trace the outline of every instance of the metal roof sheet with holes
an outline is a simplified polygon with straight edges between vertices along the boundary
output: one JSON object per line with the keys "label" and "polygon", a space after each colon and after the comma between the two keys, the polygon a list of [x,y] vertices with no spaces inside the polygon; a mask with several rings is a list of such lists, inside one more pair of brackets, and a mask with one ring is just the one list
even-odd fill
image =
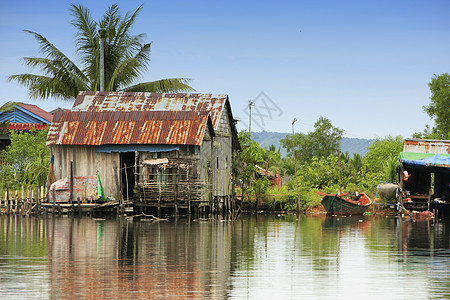
{"label": "metal roof sheet with holes", "polygon": [[208,112],[202,111],[151,111],[147,110],[133,111],[125,111],[99,110],[93,109],[88,111],[84,110],[60,111],[55,114],[47,138],[47,145],[96,145],[119,144],[160,144],[183,145],[201,145],[205,131],[208,125],[212,127]]}
{"label": "metal roof sheet with holes", "polygon": [[425,153],[442,154],[450,154],[450,141],[448,140],[414,139],[405,139],[404,141],[403,152]]}
{"label": "metal roof sheet with holes", "polygon": [[129,92],[99,92],[85,91],[79,93],[73,106],[72,111],[132,112],[137,111],[178,111],[183,112],[190,111],[205,112],[210,113],[214,130],[218,128],[220,118],[229,96],[223,94],[178,93],[171,94],[161,93]]}
{"label": "metal roof sheet with holes", "polygon": [[43,130],[47,129],[50,125],[49,124],[35,123],[8,123],[7,125],[7,129],[10,130],[30,130],[34,129],[39,130]]}

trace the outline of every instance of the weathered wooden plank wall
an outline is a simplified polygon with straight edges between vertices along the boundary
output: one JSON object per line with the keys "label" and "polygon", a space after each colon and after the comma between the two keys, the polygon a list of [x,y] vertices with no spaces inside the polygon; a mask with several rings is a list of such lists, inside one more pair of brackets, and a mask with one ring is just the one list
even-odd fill
{"label": "weathered wooden plank wall", "polygon": [[[97,153],[94,146],[68,145],[51,145],[51,151],[55,158],[54,165],[54,171],[57,180],[67,177],[70,177],[70,164],[73,160],[73,173],[74,177],[81,176],[95,176],[98,170],[103,185],[106,196],[115,199],[117,198],[117,187],[115,179],[113,164],[115,160],[118,166],[120,162],[120,157],[119,153]],[[120,169],[118,169],[117,175],[121,179]]]}

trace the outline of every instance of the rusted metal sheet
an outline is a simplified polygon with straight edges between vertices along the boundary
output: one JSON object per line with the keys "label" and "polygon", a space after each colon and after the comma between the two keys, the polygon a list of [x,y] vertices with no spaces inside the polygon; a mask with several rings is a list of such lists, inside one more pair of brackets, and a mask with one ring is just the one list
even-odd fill
{"label": "rusted metal sheet", "polygon": [[37,123],[8,123],[7,125],[7,129],[10,130],[29,130],[34,129],[39,130],[43,130],[47,129],[50,125],[49,124]]}
{"label": "rusted metal sheet", "polygon": [[200,145],[203,139],[204,133],[208,125],[209,113],[201,111],[113,111],[67,111],[55,114],[54,121],[50,127],[46,145],[94,145],[117,144],[162,144],[185,145]]}
{"label": "rusted metal sheet", "polygon": [[72,111],[121,112],[158,111],[169,111],[190,112],[194,111],[201,112],[207,112],[211,114],[211,118],[214,129],[217,129],[224,106],[229,97],[224,94],[216,94],[182,93],[174,94],[156,93],[122,92],[98,92],[86,91],[79,93],[73,106]]}
{"label": "rusted metal sheet", "polygon": [[404,142],[403,152],[423,153],[446,154],[450,154],[450,140],[433,140],[411,139],[406,139]]}

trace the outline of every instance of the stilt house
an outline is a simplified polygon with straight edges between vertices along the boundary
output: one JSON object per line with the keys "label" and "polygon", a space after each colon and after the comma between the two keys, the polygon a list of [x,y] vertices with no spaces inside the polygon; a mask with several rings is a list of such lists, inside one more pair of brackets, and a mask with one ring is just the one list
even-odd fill
{"label": "stilt house", "polygon": [[400,200],[405,208],[412,210],[426,210],[435,211],[437,215],[449,215],[450,211],[450,141],[446,140],[434,140],[406,139],[404,142],[403,152],[399,153],[399,185],[403,192],[400,196]]}
{"label": "stilt house", "polygon": [[158,208],[168,207],[178,209],[197,207],[207,207],[213,210],[221,205],[230,206],[232,193],[231,165],[234,151],[240,148],[228,95],[196,94],[183,93],[177,94],[115,92],[80,92],[71,110],[56,112],[48,136],[47,143],[54,157],[54,172],[57,179],[73,176],[95,176],[98,171],[107,197],[113,199],[131,199],[135,206]]}
{"label": "stilt house", "polygon": [[8,102],[0,108],[0,122],[5,124],[3,132],[0,135],[0,151],[5,149],[11,142],[8,133],[9,130],[21,131],[25,131],[33,129],[44,130],[50,126],[53,118],[52,114],[42,109],[35,105],[16,102]]}

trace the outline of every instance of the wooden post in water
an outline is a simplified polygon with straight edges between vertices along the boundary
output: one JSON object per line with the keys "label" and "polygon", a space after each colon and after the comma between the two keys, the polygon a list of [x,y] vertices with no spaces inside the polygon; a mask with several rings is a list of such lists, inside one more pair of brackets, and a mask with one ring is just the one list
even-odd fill
{"label": "wooden post in water", "polygon": [[121,196],[120,186],[118,176],[118,171],[117,162],[115,161],[113,161],[113,167],[115,180],[117,192],[116,196],[119,202],[119,206],[118,213],[122,213],[123,204],[123,200]]}
{"label": "wooden post in water", "polygon": [[44,200],[45,195],[44,190],[44,186],[41,186],[40,194],[41,195],[39,196],[43,198],[41,200],[38,196],[37,199],[37,210],[36,210],[39,215],[41,212],[41,206],[42,200]]}
{"label": "wooden post in water", "polygon": [[56,191],[55,187],[53,187],[52,192],[52,199],[53,203],[52,208],[52,212],[53,216],[55,214],[56,198]]}
{"label": "wooden post in water", "polygon": [[28,194],[26,206],[27,206],[24,210],[24,214],[29,214],[31,213],[31,209],[33,200],[33,189],[31,185],[28,189]]}
{"label": "wooden post in water", "polygon": [[178,202],[178,193],[179,175],[179,167],[177,167],[177,172],[175,178],[175,186],[174,199],[175,211],[175,215],[177,216],[179,215]]}
{"label": "wooden post in water", "polygon": [[20,205],[19,202],[19,193],[17,189],[15,192],[15,210],[16,214],[19,214]]}
{"label": "wooden post in water", "polygon": [[40,203],[39,199],[40,195],[39,191],[39,187],[40,186],[36,185],[35,198],[36,201],[35,206],[35,213],[38,214],[40,210]]}
{"label": "wooden post in water", "polygon": [[157,213],[159,219],[161,216],[161,196],[162,190],[161,192],[162,178],[162,174],[160,174],[160,170],[158,167],[157,172],[158,188],[159,192],[158,203],[158,211]]}
{"label": "wooden post in water", "polygon": [[9,197],[10,199],[9,183],[6,183],[6,214],[10,214],[10,201]]}
{"label": "wooden post in water", "polygon": [[24,192],[24,196],[21,197],[22,201],[21,199],[22,204],[21,211],[22,215],[26,215],[27,213],[28,204],[30,196],[30,191],[29,187],[26,187],[26,190]]}
{"label": "wooden post in water", "polygon": [[70,164],[70,191],[69,202],[71,205],[71,211],[73,214],[74,210],[73,195],[73,187],[74,183],[73,176],[73,161],[71,161]]}
{"label": "wooden post in water", "polygon": [[190,186],[189,174],[190,166],[189,168],[188,166],[186,175],[187,185],[188,202],[188,215],[191,216],[191,203]]}
{"label": "wooden post in water", "polygon": [[124,164],[125,175],[126,185],[126,197],[127,195],[126,199],[127,203],[129,200],[129,188],[128,181],[127,166],[125,162]]}
{"label": "wooden post in water", "polygon": [[[25,214],[26,212],[26,202],[28,198],[25,196],[24,187],[22,184],[21,189],[21,197],[19,201],[19,202],[22,201],[22,213]],[[18,213],[19,213],[18,209],[17,212]]]}
{"label": "wooden post in water", "polygon": [[138,155],[138,151],[135,151],[135,158],[134,173],[135,183],[135,187],[139,186],[138,185],[138,159],[139,159]]}

